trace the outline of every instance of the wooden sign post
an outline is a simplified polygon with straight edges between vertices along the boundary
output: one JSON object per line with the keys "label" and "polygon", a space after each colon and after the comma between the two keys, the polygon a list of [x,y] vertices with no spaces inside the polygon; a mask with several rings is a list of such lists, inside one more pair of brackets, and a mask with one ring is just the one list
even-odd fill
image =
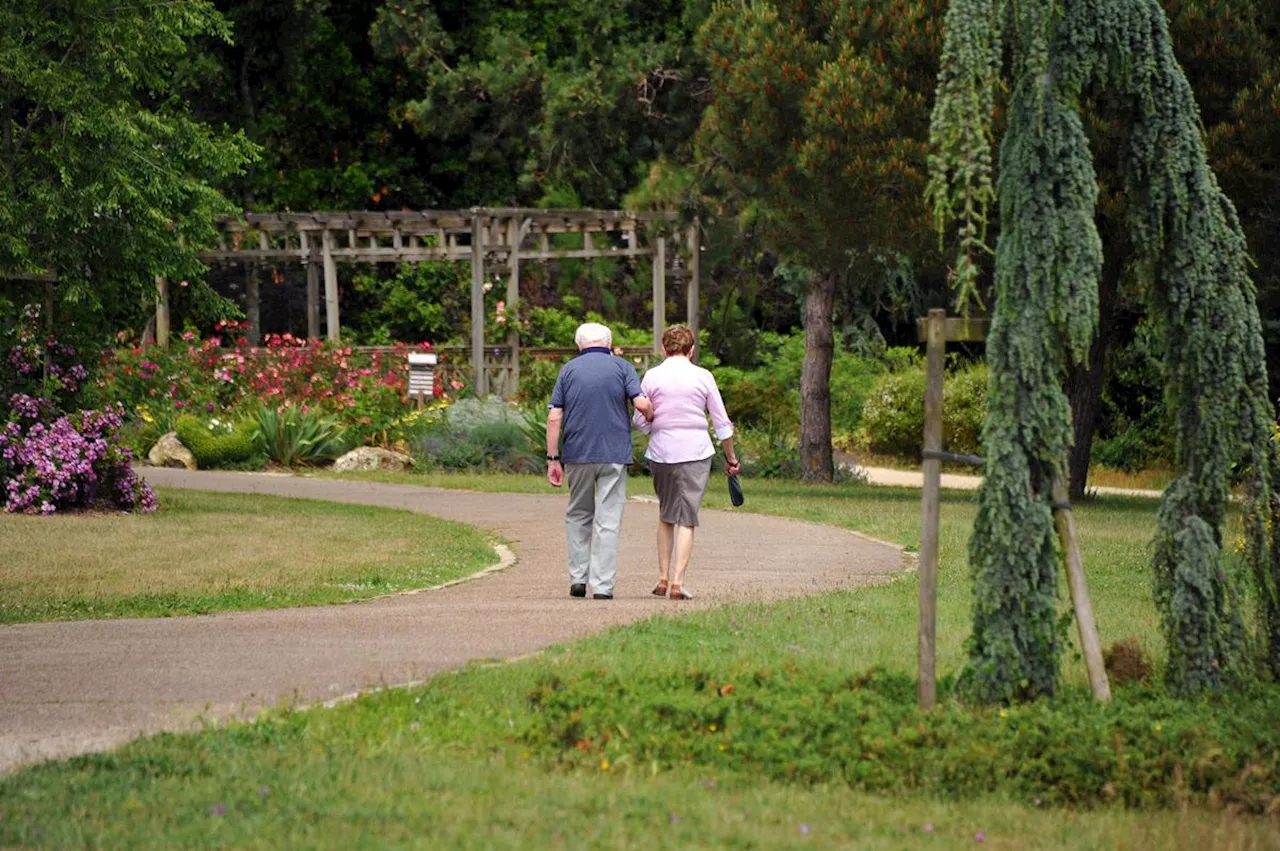
{"label": "wooden sign post", "polygon": [[[955,455],[942,451],[943,378],[945,346],[948,341],[983,341],[987,334],[989,321],[946,317],[944,309],[932,309],[918,324],[918,338],[926,344],[927,379],[924,403],[922,522],[919,571],[918,670],[918,703],[927,710],[936,704],[936,608],[939,537],[941,464],[943,460],[981,465],[983,459],[973,456]],[[1096,700],[1109,700],[1110,693],[1095,621],[1088,593],[1072,515],[1065,488],[1060,481],[1054,484],[1053,508],[1091,689]]]}

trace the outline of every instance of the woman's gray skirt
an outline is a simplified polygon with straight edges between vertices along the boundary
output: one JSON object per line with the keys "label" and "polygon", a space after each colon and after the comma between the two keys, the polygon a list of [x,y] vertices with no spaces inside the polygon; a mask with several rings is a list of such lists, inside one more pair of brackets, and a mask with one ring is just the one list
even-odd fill
{"label": "woman's gray skirt", "polygon": [[712,464],[712,457],[703,460],[675,463],[661,463],[650,461],[655,491],[659,501],[661,521],[681,526],[698,527],[698,513],[708,482]]}

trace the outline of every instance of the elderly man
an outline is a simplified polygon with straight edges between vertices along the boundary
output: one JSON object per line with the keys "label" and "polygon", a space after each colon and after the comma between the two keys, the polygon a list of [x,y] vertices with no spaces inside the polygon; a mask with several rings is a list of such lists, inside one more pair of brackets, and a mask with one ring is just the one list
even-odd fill
{"label": "elderly man", "polygon": [[652,420],[652,405],[643,393],[634,365],[612,354],[611,330],[595,322],[580,325],[574,338],[580,353],[560,370],[550,401],[547,428],[548,482],[559,488],[567,477],[571,494],[566,516],[570,596],[586,597],[588,582],[592,586],[594,599],[612,599],[617,566],[618,538],[626,496],[626,473],[632,457],[630,401],[641,415]]}

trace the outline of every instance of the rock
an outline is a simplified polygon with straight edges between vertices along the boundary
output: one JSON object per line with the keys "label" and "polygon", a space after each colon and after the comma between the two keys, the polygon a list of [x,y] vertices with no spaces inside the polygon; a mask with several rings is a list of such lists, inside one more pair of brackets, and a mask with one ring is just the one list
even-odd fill
{"label": "rock", "polygon": [[160,438],[148,453],[147,459],[151,465],[160,467],[183,468],[191,470],[197,469],[197,463],[194,456],[178,439],[175,432],[169,432]]}
{"label": "rock", "polygon": [[408,454],[376,447],[358,447],[337,459],[332,468],[334,472],[355,472],[380,470],[403,471],[412,465],[412,459]]}

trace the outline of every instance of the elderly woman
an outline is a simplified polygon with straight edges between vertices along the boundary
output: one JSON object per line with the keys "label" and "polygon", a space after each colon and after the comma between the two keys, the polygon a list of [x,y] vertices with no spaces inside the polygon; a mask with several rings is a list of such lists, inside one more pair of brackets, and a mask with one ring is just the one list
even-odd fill
{"label": "elderly woman", "polygon": [[645,373],[640,387],[653,405],[652,423],[637,413],[632,419],[637,428],[650,436],[647,453],[659,502],[658,557],[659,581],[652,594],[678,600],[692,599],[684,587],[684,578],[691,556],[699,509],[708,483],[714,448],[708,433],[707,414],[724,449],[728,475],[737,475],[740,467],[734,451],[733,429],[712,373],[689,360],[696,340],[688,327],[676,325],[667,329],[662,338],[665,361]]}

